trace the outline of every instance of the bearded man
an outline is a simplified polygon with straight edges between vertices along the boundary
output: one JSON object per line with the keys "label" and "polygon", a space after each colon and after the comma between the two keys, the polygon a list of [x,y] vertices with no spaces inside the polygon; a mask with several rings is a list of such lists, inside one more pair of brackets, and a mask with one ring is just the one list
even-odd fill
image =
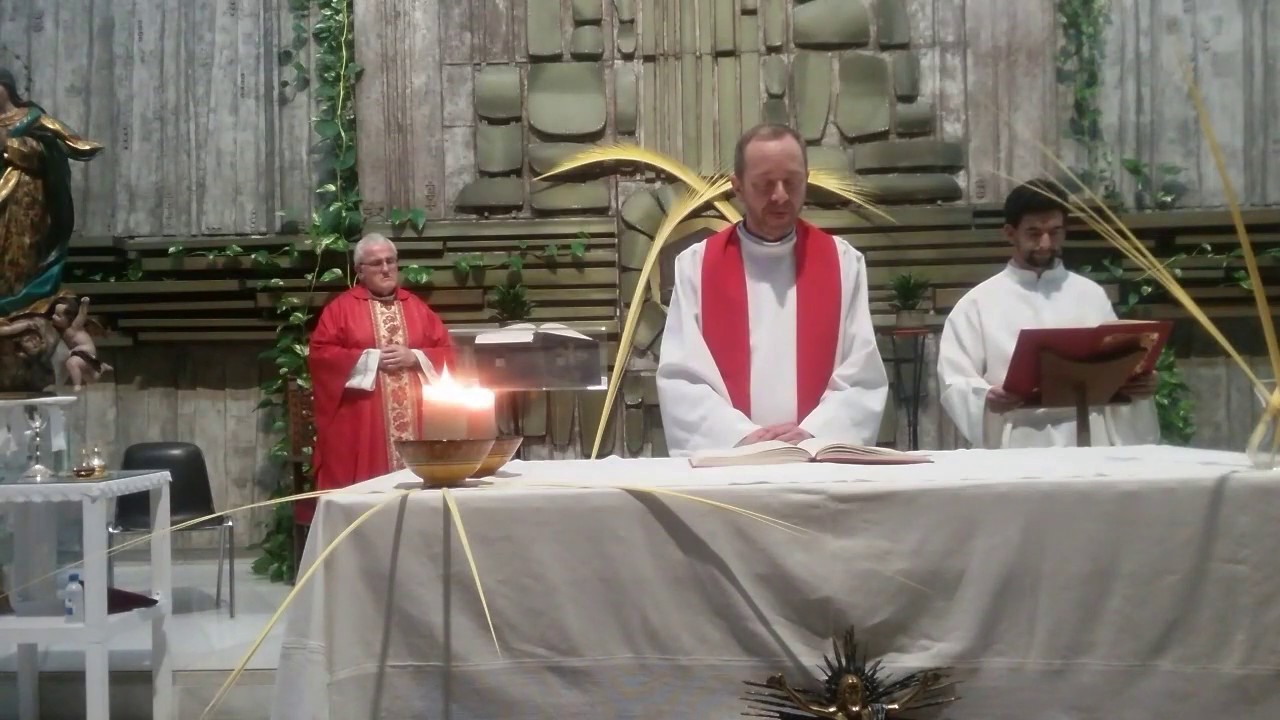
{"label": "bearded man", "polygon": [[[1076,442],[1075,408],[1023,408],[1025,400],[1002,389],[1020,331],[1025,328],[1066,327],[1091,327],[1117,319],[1107,292],[1097,283],[1062,266],[1061,253],[1066,234],[1066,211],[1058,195],[1058,185],[1040,179],[1015,188],[1006,198],[1004,234],[1011,244],[1011,259],[1002,272],[983,282],[964,295],[947,317],[939,348],[938,370],[942,407],[971,446],[989,448],[1074,446]],[[1158,381],[1154,373],[1132,381],[1120,391],[1134,400],[1133,404],[1108,406],[1091,411],[1090,430],[1095,445],[1133,445],[1159,442],[1158,422],[1151,398]]]}

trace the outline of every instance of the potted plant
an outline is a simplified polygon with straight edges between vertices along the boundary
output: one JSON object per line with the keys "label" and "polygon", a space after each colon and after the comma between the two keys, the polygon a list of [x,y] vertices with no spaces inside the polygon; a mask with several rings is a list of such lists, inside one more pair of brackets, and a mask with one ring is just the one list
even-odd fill
{"label": "potted plant", "polygon": [[530,316],[534,304],[528,300],[526,287],[516,280],[507,284],[495,287],[489,299],[493,314],[501,327],[526,321]]}
{"label": "potted plant", "polygon": [[929,290],[929,282],[925,279],[908,272],[897,275],[891,280],[890,285],[892,296],[891,304],[896,312],[895,324],[898,329],[912,329],[926,327],[926,311],[922,306]]}

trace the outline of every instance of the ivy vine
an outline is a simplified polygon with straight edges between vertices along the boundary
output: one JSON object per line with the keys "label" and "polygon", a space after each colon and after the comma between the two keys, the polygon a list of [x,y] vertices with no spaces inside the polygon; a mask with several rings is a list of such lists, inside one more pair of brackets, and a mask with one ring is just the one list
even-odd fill
{"label": "ivy vine", "polygon": [[[1194,396],[1179,370],[1174,352],[1167,346],[1157,361],[1158,383],[1154,398],[1160,426],[1162,440],[1177,445],[1189,445],[1196,433]],[[1126,269],[1116,259],[1104,258],[1098,272],[1120,285],[1122,292],[1116,307],[1117,315],[1123,318],[1133,315],[1140,305],[1151,302],[1169,302],[1168,293],[1147,274],[1132,280],[1125,280]],[[1213,259],[1221,262],[1223,274],[1222,284],[1226,286],[1234,285],[1251,292],[1251,284],[1246,272],[1238,263],[1244,253],[1238,248],[1223,254],[1208,244],[1202,244],[1190,253],[1177,253],[1163,261],[1166,268],[1176,280],[1183,276],[1181,264],[1189,258]],[[1280,259],[1280,247],[1270,247],[1256,252],[1257,259]],[[1080,272],[1089,273],[1095,269],[1085,265]]]}
{"label": "ivy vine", "polygon": [[[1084,152],[1084,166],[1074,171],[1081,181],[1108,203],[1122,207],[1123,202],[1114,173],[1115,156],[1103,132],[1100,102],[1105,56],[1106,32],[1111,22],[1111,0],[1057,0],[1056,7],[1061,36],[1058,57],[1058,81],[1071,89],[1071,115],[1068,122],[1068,135]],[[1173,351],[1166,347],[1157,362],[1158,384],[1154,399],[1163,441],[1184,446],[1191,441],[1196,431],[1194,420],[1194,396],[1180,374]],[[1173,165],[1163,165],[1153,168],[1138,159],[1124,157],[1119,163],[1134,183],[1133,205],[1140,210],[1167,210],[1173,208],[1186,189],[1179,179],[1182,169]],[[1145,278],[1133,283],[1122,283],[1124,293],[1116,313],[1122,317],[1131,314],[1136,306],[1157,291],[1155,282]],[[1104,268],[1118,281],[1124,272],[1114,260],[1104,260]],[[1180,276],[1178,265],[1186,256],[1175,255],[1166,262],[1172,274]]]}
{"label": "ivy vine", "polygon": [[1119,201],[1119,195],[1113,175],[1113,153],[1106,143],[1101,121],[1100,95],[1105,54],[1105,32],[1111,21],[1109,0],[1057,0],[1056,6],[1061,36],[1058,57],[1058,82],[1071,88],[1071,114],[1068,124],[1068,134],[1084,151],[1085,166],[1076,172],[1082,181],[1109,202]]}
{"label": "ivy vine", "polygon": [[[317,285],[352,280],[349,249],[362,232],[364,226],[356,165],[355,87],[364,71],[354,59],[353,0],[290,0],[294,34],[290,47],[281,50],[278,59],[281,72],[293,74],[281,80],[282,102],[288,102],[290,89],[295,94],[311,86],[317,109],[311,128],[319,140],[313,151],[320,159],[318,186],[315,191],[315,206],[302,247],[288,247],[284,252],[294,266],[308,266],[306,292],[300,295],[280,294],[274,310],[278,321],[275,345],[262,355],[276,366],[278,374],[262,384],[264,397],[258,408],[275,418],[273,429],[282,436],[270,453],[279,462],[303,462],[306,477],[310,448],[304,450],[304,458],[289,458],[289,422],[283,410],[286,385],[292,381],[301,390],[310,390],[311,382],[306,360],[308,326],[314,315],[311,299]],[[280,504],[260,545],[262,555],[253,563],[253,571],[279,581],[290,579],[292,572],[290,549],[294,513],[288,504]],[[277,278],[260,283],[260,289],[283,289],[283,281]],[[301,60],[309,41],[314,42],[310,69]],[[277,257],[263,253],[254,260],[279,267]],[[310,488],[291,488],[283,482],[272,497]]]}

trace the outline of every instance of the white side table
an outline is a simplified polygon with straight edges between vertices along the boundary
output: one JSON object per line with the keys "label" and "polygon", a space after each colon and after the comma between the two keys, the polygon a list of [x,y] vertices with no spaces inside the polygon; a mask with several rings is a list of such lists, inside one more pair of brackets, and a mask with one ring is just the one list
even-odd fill
{"label": "white side table", "polygon": [[[153,717],[157,720],[172,718],[173,698],[172,670],[167,650],[166,621],[172,609],[170,532],[159,532],[151,536],[151,588],[157,603],[154,607],[112,615],[107,614],[107,509],[110,498],[150,491],[152,527],[167,530],[170,526],[169,472],[113,472],[99,480],[66,480],[38,482],[16,480],[0,483],[0,505],[80,502],[83,525],[83,569],[85,615],[83,623],[70,623],[62,616],[0,616],[0,639],[18,645],[19,719],[38,719],[38,643],[69,643],[85,649],[86,720],[109,720],[108,639],[150,622],[152,637]],[[39,521],[38,505],[13,512],[15,564],[12,586],[19,587],[40,577],[38,557],[34,565],[23,547],[49,547],[48,538],[57,529],[53,523]]]}

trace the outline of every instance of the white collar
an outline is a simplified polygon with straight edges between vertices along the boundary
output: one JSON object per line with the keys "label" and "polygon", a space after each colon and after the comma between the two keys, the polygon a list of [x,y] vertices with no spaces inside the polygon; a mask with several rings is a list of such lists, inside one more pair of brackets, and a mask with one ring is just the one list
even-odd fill
{"label": "white collar", "polygon": [[1060,285],[1067,277],[1069,273],[1059,258],[1054,266],[1039,273],[1033,270],[1023,268],[1010,261],[1003,272],[1016,283],[1030,289],[1034,289],[1048,285]]}
{"label": "white collar", "polygon": [[778,257],[791,255],[794,251],[797,235],[794,227],[790,233],[777,241],[766,241],[746,230],[745,222],[739,222],[736,227],[739,237],[744,241],[742,244],[743,252],[758,256],[774,256]]}

